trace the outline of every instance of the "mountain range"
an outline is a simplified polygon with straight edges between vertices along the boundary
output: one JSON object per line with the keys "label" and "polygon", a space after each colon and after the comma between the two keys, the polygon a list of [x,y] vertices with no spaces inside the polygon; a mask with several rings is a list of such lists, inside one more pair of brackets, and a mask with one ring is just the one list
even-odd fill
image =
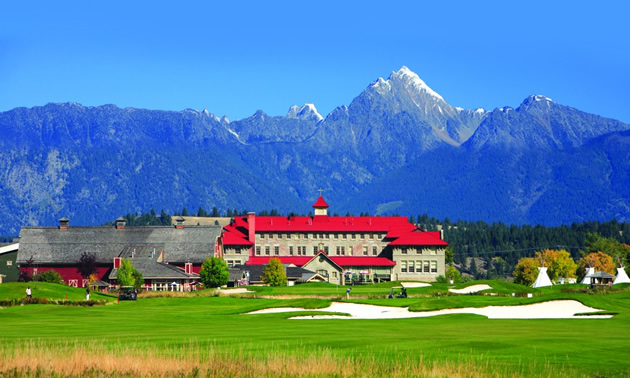
{"label": "mountain range", "polygon": [[0,234],[16,234],[22,225],[53,224],[64,215],[75,225],[101,224],[127,213],[164,209],[170,213],[183,209],[209,208],[249,210],[277,209],[281,212],[309,213],[321,187],[333,213],[424,215],[444,218],[553,225],[588,220],[630,221],[630,124],[579,111],[540,95],[528,96],[518,108],[505,107],[492,110],[454,108],[410,70],[404,66],[387,78],[374,81],[347,106],[340,106],[323,118],[313,104],[291,107],[285,116],[270,116],[260,111],[245,119],[231,121],[204,110],[162,111],[119,107],[112,105],[89,107],[74,103],[50,104],[39,107],[14,109],[0,113]]}

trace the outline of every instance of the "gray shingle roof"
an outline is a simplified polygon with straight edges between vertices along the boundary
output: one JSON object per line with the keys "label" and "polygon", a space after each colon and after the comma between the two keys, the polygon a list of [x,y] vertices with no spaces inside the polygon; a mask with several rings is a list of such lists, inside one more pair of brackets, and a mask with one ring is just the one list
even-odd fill
{"label": "gray shingle roof", "polygon": [[[230,281],[235,281],[241,279],[245,271],[248,271],[250,275],[250,282],[262,282],[262,276],[263,270],[266,265],[242,265],[229,268],[230,276]],[[306,281],[315,275],[317,273],[305,269],[287,264],[283,264],[288,281]]]}
{"label": "gray shingle roof", "polygon": [[[174,279],[182,279],[197,278],[200,276],[194,273],[190,274],[186,274],[181,268],[164,263],[156,262],[155,258],[147,257],[137,257],[130,260],[132,261],[133,266],[142,274],[144,279],[165,279],[169,280]],[[117,278],[118,269],[113,269],[109,276],[110,281]]]}
{"label": "gray shingle roof", "polygon": [[186,227],[182,229],[166,226],[127,227],[123,229],[117,229],[112,226],[101,226],[97,227],[71,227],[65,230],[54,227],[23,227],[20,233],[20,247],[18,253],[17,263],[24,263],[32,256],[35,264],[55,263],[59,264],[74,263],[78,260],[83,252],[93,253],[96,257],[98,263],[113,263],[113,258],[119,256],[124,249],[146,247],[151,249],[160,248],[164,250],[164,261],[174,263],[202,263],[206,258],[213,255],[216,240],[221,230],[221,226],[210,226]]}

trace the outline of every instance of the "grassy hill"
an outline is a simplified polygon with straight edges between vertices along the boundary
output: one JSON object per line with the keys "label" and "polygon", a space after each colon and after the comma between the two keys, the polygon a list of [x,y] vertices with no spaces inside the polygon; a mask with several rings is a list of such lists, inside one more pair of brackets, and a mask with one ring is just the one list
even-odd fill
{"label": "grassy hill", "polygon": [[[30,286],[33,298],[43,298],[49,300],[58,300],[81,301],[85,300],[85,288],[77,288],[59,284],[33,281],[35,282],[14,282],[4,283],[0,285],[0,300],[9,300],[26,298],[26,288]],[[91,291],[91,300],[103,300],[112,301],[117,299],[118,296]]]}

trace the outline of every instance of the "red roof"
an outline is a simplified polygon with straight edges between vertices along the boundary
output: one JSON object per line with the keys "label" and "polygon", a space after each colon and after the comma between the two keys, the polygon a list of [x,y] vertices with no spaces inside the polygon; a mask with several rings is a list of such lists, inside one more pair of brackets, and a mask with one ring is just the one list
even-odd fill
{"label": "red roof", "polygon": [[237,233],[235,232],[224,232],[222,238],[222,243],[225,245],[246,245],[250,246],[254,244],[254,243],[246,239]]}
{"label": "red roof", "polygon": [[[359,233],[364,232],[387,233],[394,228],[404,230],[408,232],[414,230],[416,227],[409,223],[406,217],[348,217],[318,215],[313,217],[307,216],[293,216],[289,217],[267,216],[256,216],[256,232],[278,233],[283,232],[336,232],[340,233],[349,232]],[[248,226],[247,222],[243,219],[236,218],[235,224]]]}
{"label": "red roof", "polygon": [[[373,216],[357,217],[347,216],[343,217],[335,216],[318,215],[313,217],[307,216],[292,216],[288,217],[276,216],[259,216],[255,218],[256,233],[298,233],[347,234],[351,233],[358,234],[377,234],[379,239],[385,236],[386,239],[391,240],[390,245],[418,245],[445,246],[449,244],[441,240],[438,232],[426,232],[410,223],[406,217],[377,217]],[[247,216],[235,217],[233,223],[223,228],[222,245],[253,245],[249,240],[249,225]]]}
{"label": "red roof", "polygon": [[329,206],[325,201],[321,195],[320,195],[318,199],[315,204],[313,204],[312,208],[328,208]]}
{"label": "red roof", "polygon": [[438,237],[440,236],[436,236],[434,232],[425,232],[418,231],[414,232],[411,232],[404,235],[389,243],[389,245],[399,246],[400,245],[421,245],[442,246],[446,246],[449,244]]}

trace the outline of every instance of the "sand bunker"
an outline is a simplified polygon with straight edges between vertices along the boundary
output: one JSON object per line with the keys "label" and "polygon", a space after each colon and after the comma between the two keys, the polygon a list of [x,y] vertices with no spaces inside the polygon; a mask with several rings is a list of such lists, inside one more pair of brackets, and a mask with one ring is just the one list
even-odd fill
{"label": "sand bunker", "polygon": [[476,284],[478,285],[474,285],[461,289],[449,289],[449,292],[460,294],[468,294],[478,292],[484,290],[492,289],[492,287],[486,284]]}
{"label": "sand bunker", "polygon": [[245,288],[236,288],[234,289],[226,289],[220,290],[219,294],[222,295],[242,294],[247,293],[254,293],[254,291],[251,291]]}
{"label": "sand bunker", "polygon": [[480,308],[469,308],[447,309],[435,311],[411,312],[405,307],[390,307],[351,303],[333,302],[329,307],[320,309],[288,308],[272,308],[251,312],[247,314],[258,314],[305,311],[321,311],[343,313],[349,314],[351,316],[335,315],[319,315],[294,317],[290,319],[393,319],[426,317],[451,314],[477,314],[493,319],[566,319],[571,318],[576,319],[609,318],[613,315],[600,315],[578,316],[574,314],[603,311],[586,306],[576,300],[561,300],[517,306],[491,306]]}
{"label": "sand bunker", "polygon": [[412,288],[427,287],[432,285],[428,283],[418,282],[401,282],[401,285],[406,288]]}

